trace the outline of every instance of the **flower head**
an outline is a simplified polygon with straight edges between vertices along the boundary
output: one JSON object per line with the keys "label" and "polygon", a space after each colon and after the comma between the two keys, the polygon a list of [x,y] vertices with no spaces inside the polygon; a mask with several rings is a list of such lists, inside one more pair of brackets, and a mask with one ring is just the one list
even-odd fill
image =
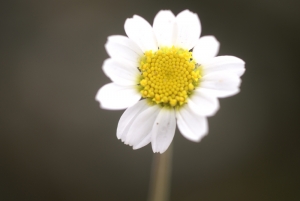
{"label": "flower head", "polygon": [[219,108],[218,98],[222,98],[234,95],[239,92],[239,87],[241,82],[240,77],[245,71],[243,60],[233,56],[216,56],[219,49],[219,42],[212,36],[205,36],[200,38],[201,28],[200,21],[197,15],[188,10],[184,10],[176,16],[170,11],[162,10],[155,16],[153,27],[142,17],[135,15],[131,18],[126,20],[124,27],[128,37],[116,35],[109,37],[105,47],[111,58],[104,61],[103,71],[113,82],[101,87],[96,96],[96,100],[100,102],[101,108],[113,110],[126,109],[119,121],[117,131],[117,137],[134,149],[138,149],[150,143],[154,152],[163,153],[170,145],[175,133],[176,123],[183,136],[192,141],[200,141],[208,132],[207,116],[214,115]]}

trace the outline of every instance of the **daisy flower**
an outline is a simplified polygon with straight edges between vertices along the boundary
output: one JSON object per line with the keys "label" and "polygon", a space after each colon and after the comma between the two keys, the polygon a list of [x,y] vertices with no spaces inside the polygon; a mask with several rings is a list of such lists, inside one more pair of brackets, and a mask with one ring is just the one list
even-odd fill
{"label": "daisy flower", "polygon": [[199,142],[208,132],[207,117],[214,115],[219,108],[218,98],[222,98],[238,94],[241,81],[240,77],[245,71],[243,60],[233,56],[216,56],[219,49],[219,43],[214,36],[204,36],[200,38],[201,26],[198,15],[188,10],[184,10],[176,16],[170,11],[162,10],[156,15],[152,26],[143,18],[137,15],[126,20],[124,26],[127,37],[118,35],[109,36],[105,47],[110,57],[104,61],[103,68],[104,73],[111,79],[113,83],[106,84],[97,92],[96,99],[103,109],[116,110],[126,109],[119,121],[117,129],[117,137],[134,149],[138,149],[150,143],[154,152],[164,153],[171,143],[175,134],[176,124],[183,136],[192,141]]}

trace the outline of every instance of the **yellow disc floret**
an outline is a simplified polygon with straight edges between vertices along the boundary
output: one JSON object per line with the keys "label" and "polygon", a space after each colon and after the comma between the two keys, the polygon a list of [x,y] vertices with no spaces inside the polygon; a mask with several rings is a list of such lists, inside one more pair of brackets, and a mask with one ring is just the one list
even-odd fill
{"label": "yellow disc floret", "polygon": [[159,104],[163,106],[168,106],[172,107],[181,106],[187,102],[187,99],[192,93],[195,88],[199,84],[199,80],[201,77],[201,70],[194,60],[193,61],[192,52],[178,48],[173,47],[171,48],[160,48],[157,52],[147,51],[141,59],[139,69],[141,72],[141,78],[139,84],[139,89],[142,97],[150,100],[154,103]]}

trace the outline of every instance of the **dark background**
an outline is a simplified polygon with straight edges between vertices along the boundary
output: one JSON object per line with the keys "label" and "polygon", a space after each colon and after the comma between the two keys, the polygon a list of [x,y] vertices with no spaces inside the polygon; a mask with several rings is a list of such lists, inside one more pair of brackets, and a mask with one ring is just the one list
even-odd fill
{"label": "dark background", "polygon": [[174,150],[171,201],[218,200],[239,201],[300,200],[299,184],[300,154],[299,106],[300,62],[299,58],[300,36],[300,23],[299,0],[255,0],[247,1],[235,0],[163,1],[154,0],[150,1],[137,0],[125,1],[102,0],[68,1],[23,1],[2,1],[0,8],[1,33],[0,38],[0,96],[0,200],[36,200],[40,201],[87,200],[124,200],[137,201],[146,200],[147,196],[150,170],[153,154],[150,146],[134,151],[116,138],[116,126],[123,111],[102,111],[94,98],[97,91],[102,85],[110,82],[101,69],[102,63],[108,56],[103,47],[109,35],[120,34],[125,35],[123,27],[125,19],[137,14],[142,16],[152,24],[155,14],[162,9],[170,9],[176,14],[185,9],[198,13],[203,27],[202,35],[214,35],[221,43],[220,55],[234,55],[246,61],[246,72],[242,79],[241,93],[233,97],[220,100],[221,110],[213,117],[209,118],[209,134],[199,143],[189,142],[177,130],[174,141]]}

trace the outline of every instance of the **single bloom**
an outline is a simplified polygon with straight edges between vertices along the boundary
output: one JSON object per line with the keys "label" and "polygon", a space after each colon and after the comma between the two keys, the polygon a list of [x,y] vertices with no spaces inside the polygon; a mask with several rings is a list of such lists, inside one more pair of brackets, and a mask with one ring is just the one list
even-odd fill
{"label": "single bloom", "polygon": [[96,99],[103,109],[116,110],[126,109],[119,121],[117,129],[117,137],[134,149],[138,149],[150,143],[154,152],[164,153],[171,143],[175,134],[176,124],[183,136],[192,141],[199,142],[208,132],[208,125],[206,117],[214,115],[219,108],[218,98],[222,98],[238,94],[241,81],[240,77],[245,71],[245,64],[243,60],[233,56],[216,56],[219,49],[219,43],[214,36],[204,36],[200,38],[201,26],[198,15],[188,10],[184,10],[176,16],[170,11],[162,10],[156,15],[152,26],[142,17],[135,15],[125,21],[124,29],[128,37],[119,35],[109,36],[105,47],[110,57],[104,61],[103,68],[104,73],[111,79],[113,83],[106,84],[97,92]]}

